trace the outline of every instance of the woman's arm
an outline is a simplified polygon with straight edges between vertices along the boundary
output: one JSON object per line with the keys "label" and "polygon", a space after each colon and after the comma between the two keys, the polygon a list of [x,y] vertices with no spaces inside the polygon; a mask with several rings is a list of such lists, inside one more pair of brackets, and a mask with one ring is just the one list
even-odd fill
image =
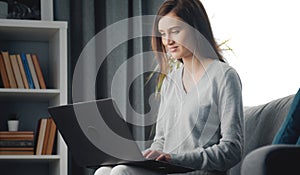
{"label": "woman's arm", "polygon": [[210,170],[216,170],[223,171],[228,169],[232,167],[240,161],[242,155],[243,147],[243,132],[244,128],[243,109],[241,89],[241,83],[238,75],[234,69],[230,69],[224,73],[224,77],[220,84],[219,88],[218,101],[218,107],[220,118],[220,130],[221,138],[218,144],[212,145],[206,148],[197,148],[188,152],[180,154],[171,154],[171,162],[179,164],[197,169]]}

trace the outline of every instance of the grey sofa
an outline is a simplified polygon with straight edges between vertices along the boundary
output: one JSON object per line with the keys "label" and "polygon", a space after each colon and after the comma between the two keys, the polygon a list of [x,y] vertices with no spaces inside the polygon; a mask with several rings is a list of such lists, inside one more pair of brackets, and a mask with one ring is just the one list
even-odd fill
{"label": "grey sofa", "polygon": [[299,165],[300,159],[300,145],[267,145],[269,146],[264,146],[257,149],[249,153],[245,158],[242,164],[241,171],[241,175],[299,175],[300,173]]}
{"label": "grey sofa", "polygon": [[298,160],[300,160],[300,147],[292,145],[272,145],[272,141],[277,132],[281,126],[282,123],[287,115],[294,97],[296,95],[291,95],[270,102],[262,105],[251,107],[245,107],[244,111],[245,123],[245,144],[243,158],[241,162],[230,170],[230,175],[253,175],[270,174],[279,173],[280,169],[289,168],[289,169],[293,168],[295,163],[286,163],[286,165],[281,165],[283,164],[294,155],[298,155]]}

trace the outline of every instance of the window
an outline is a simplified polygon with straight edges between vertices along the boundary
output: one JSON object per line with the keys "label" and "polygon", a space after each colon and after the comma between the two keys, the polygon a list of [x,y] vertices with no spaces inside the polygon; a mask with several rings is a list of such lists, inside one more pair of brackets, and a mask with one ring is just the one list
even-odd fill
{"label": "window", "polygon": [[232,48],[235,54],[227,53],[225,56],[227,60],[238,72],[241,78],[243,85],[243,90],[244,106],[250,106],[263,104],[275,99],[290,95],[295,94],[300,86],[300,55],[298,51],[300,46],[300,27],[299,18],[300,14],[298,1],[258,0],[251,0],[246,1],[232,0],[221,1],[217,0],[202,0],[205,7],[210,18],[212,27],[217,40],[224,40],[229,39],[228,45]]}

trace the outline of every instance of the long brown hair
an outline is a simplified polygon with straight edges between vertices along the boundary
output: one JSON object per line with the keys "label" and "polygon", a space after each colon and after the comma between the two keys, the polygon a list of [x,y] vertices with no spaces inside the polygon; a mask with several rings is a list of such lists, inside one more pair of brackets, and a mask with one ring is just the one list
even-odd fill
{"label": "long brown hair", "polygon": [[220,50],[214,38],[209,19],[206,12],[204,7],[200,1],[201,0],[166,0],[160,7],[157,13],[156,19],[155,19],[152,31],[152,48],[155,53],[157,53],[157,58],[160,66],[160,70],[161,74],[158,81],[161,82],[167,72],[168,64],[166,54],[158,54],[161,53],[167,53],[162,43],[161,37],[159,37],[158,24],[160,19],[165,16],[171,12],[175,13],[181,19],[192,27],[199,31],[206,39],[209,42],[217,56],[220,61],[225,62],[222,55],[221,56]]}

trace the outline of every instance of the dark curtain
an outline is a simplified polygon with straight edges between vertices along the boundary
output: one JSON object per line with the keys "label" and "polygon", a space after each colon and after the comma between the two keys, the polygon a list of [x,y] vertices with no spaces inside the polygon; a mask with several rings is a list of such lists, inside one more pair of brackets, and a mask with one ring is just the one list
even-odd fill
{"label": "dark curtain", "polygon": [[[86,69],[97,74],[97,79],[95,85],[95,92],[87,90],[82,90],[80,98],[75,101],[72,97],[72,80],[75,67],[82,51],[89,41],[99,32],[103,30],[108,26],[124,19],[136,16],[147,15],[156,15],[157,9],[163,0],[148,1],[140,0],[54,0],[54,20],[63,21],[68,21],[68,93],[69,103],[88,100],[92,100],[94,93],[96,94],[96,99],[110,97],[111,93],[111,86],[114,75],[120,66],[128,59],[140,53],[146,52],[151,50],[151,46],[150,37],[134,38],[117,46],[106,58],[98,71],[94,65],[97,64],[90,61],[86,64]],[[146,73],[141,75],[132,82],[130,82],[129,99],[131,104],[127,104],[125,99],[123,104],[124,108],[129,105],[133,106],[135,111],[142,114],[150,111],[149,98],[154,91],[156,82],[155,77],[145,86],[146,77],[150,74]],[[145,127],[131,125],[131,129],[136,139],[141,140],[148,140],[151,135],[153,126]],[[72,154],[69,152],[69,175],[85,175],[94,173],[94,169],[87,169],[78,167],[72,158]],[[153,61],[149,59],[141,64],[127,67],[124,77],[124,90],[128,83],[126,78],[135,72],[143,70],[145,66],[152,66]],[[82,72],[83,84],[91,82],[85,72]],[[131,30],[131,26],[123,26],[128,28],[129,33]],[[109,41],[109,36],[105,39]],[[139,145],[145,147],[148,145]]]}

